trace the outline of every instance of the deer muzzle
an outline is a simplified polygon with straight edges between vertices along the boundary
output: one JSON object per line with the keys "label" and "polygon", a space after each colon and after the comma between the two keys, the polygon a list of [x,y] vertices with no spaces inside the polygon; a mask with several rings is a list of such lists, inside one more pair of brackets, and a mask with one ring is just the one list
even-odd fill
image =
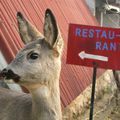
{"label": "deer muzzle", "polygon": [[0,74],[0,76],[8,80],[11,79],[12,79],[16,82],[19,82],[20,78],[20,76],[16,74],[10,69],[6,70],[8,69],[3,69]]}

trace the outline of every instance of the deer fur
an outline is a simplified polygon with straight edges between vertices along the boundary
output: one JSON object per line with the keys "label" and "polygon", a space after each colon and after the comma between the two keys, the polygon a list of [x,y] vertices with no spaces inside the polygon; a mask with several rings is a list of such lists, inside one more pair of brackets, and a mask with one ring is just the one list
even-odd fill
{"label": "deer fur", "polygon": [[43,30],[44,35],[41,34],[20,12],[18,12],[17,17],[19,29],[19,31],[22,41],[26,44],[23,49],[22,48],[16,56],[16,57],[1,73],[1,74],[6,80],[8,79],[12,79],[20,85],[24,86],[25,87],[29,90],[30,94],[22,93],[20,93],[3,88],[0,88],[0,120],[61,120],[62,118],[61,112],[60,97],[59,83],[59,79],[61,68],[61,55],[63,46],[63,42],[55,19],[53,13],[48,8],[45,13],[45,20]]}

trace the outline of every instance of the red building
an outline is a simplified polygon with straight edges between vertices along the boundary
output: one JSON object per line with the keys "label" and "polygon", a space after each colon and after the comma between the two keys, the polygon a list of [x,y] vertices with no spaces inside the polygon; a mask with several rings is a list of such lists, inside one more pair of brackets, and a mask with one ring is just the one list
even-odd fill
{"label": "red building", "polygon": [[[1,53],[4,57],[8,64],[13,59],[18,51],[18,50],[22,48],[23,44],[20,39],[20,37],[18,33],[18,30],[16,18],[16,14],[19,10],[20,11],[38,28],[40,32],[42,32],[43,24],[44,13],[46,8],[50,8],[53,12],[54,13],[61,30],[65,45],[64,44],[64,48],[62,60],[62,69],[60,81],[61,87],[60,85],[61,91],[61,97],[62,105],[65,106],[67,105],[74,99],[91,83],[92,75],[92,69],[90,68],[78,66],[71,65],[67,65],[66,62],[67,41],[68,31],[68,27],[69,23],[75,23],[89,25],[98,25],[98,24],[95,18],[91,13],[84,0],[34,0],[1,0],[0,3],[1,12],[0,17],[0,49]],[[99,70],[98,74],[99,76],[102,72],[103,71]]]}

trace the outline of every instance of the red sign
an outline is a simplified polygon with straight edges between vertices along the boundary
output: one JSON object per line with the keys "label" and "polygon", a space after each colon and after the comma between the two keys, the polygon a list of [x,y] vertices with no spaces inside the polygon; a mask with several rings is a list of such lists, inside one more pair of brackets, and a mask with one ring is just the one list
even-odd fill
{"label": "red sign", "polygon": [[68,45],[67,58],[67,63],[69,64],[82,65],[86,66],[93,67],[93,63],[97,63],[98,67],[102,68],[111,69],[119,69],[120,71],[120,29],[103,27],[92,26],[80,25],[74,24],[70,24],[69,27]]}

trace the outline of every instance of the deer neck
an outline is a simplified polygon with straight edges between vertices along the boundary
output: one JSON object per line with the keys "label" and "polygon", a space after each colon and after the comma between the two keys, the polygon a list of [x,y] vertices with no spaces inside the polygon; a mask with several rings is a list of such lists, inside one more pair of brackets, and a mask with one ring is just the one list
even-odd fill
{"label": "deer neck", "polygon": [[56,84],[54,81],[54,84],[45,85],[37,84],[33,86],[32,84],[32,89],[31,87],[30,91],[32,95],[32,100],[33,104],[32,108],[33,120],[61,120],[61,110],[60,99],[59,84],[59,80]]}

